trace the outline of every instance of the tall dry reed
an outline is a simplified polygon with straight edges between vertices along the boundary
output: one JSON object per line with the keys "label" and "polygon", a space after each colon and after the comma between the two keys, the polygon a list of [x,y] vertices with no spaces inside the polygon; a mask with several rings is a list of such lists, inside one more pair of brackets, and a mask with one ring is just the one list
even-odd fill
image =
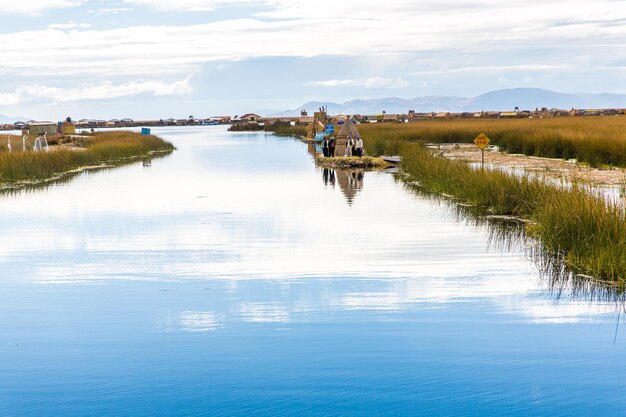
{"label": "tall dry reed", "polygon": [[368,153],[375,155],[386,153],[395,153],[402,142],[418,141],[428,143],[471,143],[478,134],[484,132],[497,145],[507,152],[545,157],[566,159],[575,158],[592,166],[601,167],[606,165],[626,167],[626,116],[606,116],[604,117],[568,117],[537,119],[456,119],[421,121],[410,123],[363,124],[358,127],[364,139]]}

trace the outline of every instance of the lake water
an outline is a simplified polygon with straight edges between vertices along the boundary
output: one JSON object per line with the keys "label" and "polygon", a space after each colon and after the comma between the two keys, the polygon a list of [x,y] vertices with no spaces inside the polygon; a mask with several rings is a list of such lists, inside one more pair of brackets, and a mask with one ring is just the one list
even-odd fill
{"label": "lake water", "polygon": [[258,133],[227,133],[223,127],[152,129],[179,148],[172,156],[110,170],[82,174],[65,183],[0,196],[0,231],[4,241],[0,257],[0,415],[23,416],[146,415],[420,415],[619,416],[626,411],[626,335],[618,328],[620,305],[566,291],[558,298],[519,244],[508,247],[490,239],[490,228],[458,219],[449,205],[409,191],[390,174],[326,172],[316,168],[305,143]]}

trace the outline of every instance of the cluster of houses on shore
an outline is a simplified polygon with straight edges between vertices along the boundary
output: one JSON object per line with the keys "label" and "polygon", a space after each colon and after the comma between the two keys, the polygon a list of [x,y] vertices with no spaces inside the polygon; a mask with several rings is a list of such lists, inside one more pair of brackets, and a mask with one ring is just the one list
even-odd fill
{"label": "cluster of houses on shore", "polygon": [[[520,110],[516,107],[515,110],[503,112],[497,111],[465,112],[417,112],[410,110],[404,114],[389,114],[383,111],[379,114],[371,115],[354,114],[349,117],[353,120],[362,123],[397,122],[415,122],[425,120],[450,119],[500,119],[533,118],[571,117],[594,116],[605,116],[626,115],[626,109],[574,109],[566,110],[545,108],[532,110]],[[300,117],[266,117],[256,116],[257,120],[246,120],[249,122],[259,122],[272,123],[278,121],[286,121],[295,122],[301,124],[309,124],[315,122],[315,117],[308,116],[307,112],[303,110]],[[347,116],[336,116],[340,119]]]}
{"label": "cluster of houses on shore", "polygon": [[[416,122],[424,120],[453,119],[502,119],[525,118],[573,117],[590,116],[613,116],[626,114],[626,109],[574,109],[566,110],[545,108],[532,110],[521,110],[516,107],[514,111],[448,112],[417,112],[410,110],[404,114],[389,114],[383,110],[380,114],[368,115],[355,114],[350,116],[352,120],[362,123],[398,122]],[[300,116],[282,117],[266,117],[251,113],[240,116],[216,116],[205,118],[196,118],[192,116],[183,119],[135,120],[130,118],[103,120],[83,119],[72,122],[76,129],[137,127],[142,126],[185,126],[231,124],[248,124],[259,123],[270,124],[278,122],[285,122],[301,124],[313,124],[316,120],[314,116],[309,116],[306,110],[302,110]],[[44,123],[60,126],[61,123],[35,121],[21,121],[0,125],[0,130],[20,130],[27,129],[32,125]],[[339,115],[339,119],[348,117]]]}
{"label": "cluster of houses on shore", "polygon": [[270,125],[276,123],[287,123],[305,125],[311,125],[324,119],[330,122],[340,122],[348,118],[357,123],[405,123],[432,120],[461,119],[511,119],[534,118],[572,117],[595,116],[611,116],[626,115],[626,109],[574,109],[566,110],[542,108],[531,111],[515,109],[516,110],[507,112],[492,111],[470,112],[416,112],[411,110],[403,114],[389,114],[384,111],[379,114],[371,115],[363,115],[359,114],[328,116],[323,112],[324,117],[319,117],[320,112],[316,112],[311,117],[306,110],[302,110],[299,117],[265,117],[254,114],[248,114],[231,120],[230,123],[258,124]]}
{"label": "cluster of houses on shore", "polygon": [[[182,119],[174,119],[174,118],[154,120],[136,120],[129,118],[104,120],[94,119],[83,119],[71,122],[78,129],[105,128],[117,128],[147,126],[178,126],[201,125],[205,125],[226,124],[231,123],[232,117],[228,116],[221,116],[202,119],[189,116],[188,118]],[[21,121],[0,125],[0,130],[18,130],[27,129],[36,123],[41,123],[58,124],[53,122],[44,122],[31,120],[29,121]]]}
{"label": "cluster of houses on shore", "polygon": [[[399,119],[412,120],[437,119],[464,118],[489,118],[493,119],[514,118],[539,118],[562,117],[585,116],[605,116],[622,115],[626,114],[626,109],[573,109],[567,110],[546,108],[531,110],[520,110],[516,107],[514,111],[506,111],[502,112],[496,111],[466,112],[457,113],[445,112],[419,113],[412,111],[405,115],[396,115]],[[387,118],[387,115],[383,114],[382,119]],[[381,114],[376,116],[380,118]],[[392,120],[394,115],[391,115]]]}

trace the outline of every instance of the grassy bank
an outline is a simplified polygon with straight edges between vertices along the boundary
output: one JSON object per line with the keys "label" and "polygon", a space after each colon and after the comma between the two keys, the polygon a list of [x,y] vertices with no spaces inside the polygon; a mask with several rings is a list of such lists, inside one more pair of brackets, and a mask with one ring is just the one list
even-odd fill
{"label": "grassy bank", "polygon": [[46,152],[21,151],[21,140],[17,146],[18,139],[13,144],[13,152],[8,152],[5,146],[0,152],[0,185],[5,187],[27,182],[38,182],[47,180],[84,167],[95,166],[106,164],[117,164],[130,160],[146,156],[154,152],[170,152],[175,148],[171,144],[155,136],[143,136],[138,133],[115,131],[109,132],[97,133],[85,139],[79,148],[58,147]]}
{"label": "grassy bank", "polygon": [[426,143],[470,143],[482,131],[498,146],[504,151],[542,157],[568,159],[575,158],[594,167],[611,166],[626,167],[626,116],[607,116],[605,117],[562,117],[558,118],[501,120],[497,119],[460,119],[421,121],[415,123],[397,124],[363,124],[358,127],[364,139],[368,153],[374,155],[398,153],[401,143],[408,141],[418,141]]}
{"label": "grassy bank", "polygon": [[410,181],[417,181],[422,188],[428,191],[453,196],[461,202],[470,205],[477,214],[487,214],[513,216],[528,220],[527,232],[538,240],[544,250],[576,274],[590,276],[613,283],[623,289],[626,278],[626,213],[622,207],[594,196],[583,188],[577,187],[567,189],[548,184],[542,180],[516,176],[502,171],[476,170],[463,163],[434,157],[420,144],[407,144],[402,146],[402,168],[410,177]]}

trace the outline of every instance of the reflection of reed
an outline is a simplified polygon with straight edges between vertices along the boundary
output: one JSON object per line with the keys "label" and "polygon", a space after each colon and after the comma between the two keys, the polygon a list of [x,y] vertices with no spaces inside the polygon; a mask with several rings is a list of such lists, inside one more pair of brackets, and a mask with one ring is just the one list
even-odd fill
{"label": "reflection of reed", "polygon": [[122,166],[131,165],[140,161],[146,166],[146,160],[150,160],[150,166],[153,160],[170,157],[171,152],[166,153],[159,153],[153,154],[148,157],[142,157],[130,158],[120,161],[116,161],[110,165],[105,165],[82,170],[77,170],[61,173],[48,179],[29,182],[29,181],[14,183],[4,187],[0,187],[0,196],[8,195],[13,196],[25,193],[33,193],[51,188],[56,185],[70,183],[76,177],[80,175],[89,176],[107,170],[111,170]]}
{"label": "reflection of reed", "polygon": [[626,293],[623,286],[618,285],[614,282],[599,280],[592,277],[578,274],[568,269],[560,255],[556,254],[549,254],[544,251],[538,243],[529,247],[527,251],[530,258],[538,267],[541,273],[543,279],[548,285],[549,292],[555,299],[559,299],[564,296],[591,301],[608,301],[617,303],[624,309],[626,298]]}
{"label": "reflection of reed", "polygon": [[[62,176],[46,181],[42,181],[34,183],[24,183],[16,185],[12,185],[5,188],[0,188],[0,196],[15,196],[25,194],[34,193],[48,189],[56,185],[69,183],[77,176],[81,174],[85,174],[87,175],[95,172],[95,170],[90,170],[86,171],[67,173]],[[98,169],[100,170],[111,169],[110,167]]]}
{"label": "reflection of reed", "polygon": [[[600,280],[591,276],[583,275],[567,267],[562,255],[548,252],[541,246],[540,242],[528,235],[526,229],[526,224],[523,219],[519,219],[485,215],[484,210],[471,206],[459,204],[449,197],[431,193],[424,190],[418,184],[402,182],[405,188],[417,194],[434,200],[449,207],[457,221],[462,221],[475,227],[486,227],[490,246],[503,251],[521,251],[537,267],[540,273],[540,278],[547,292],[556,300],[566,297],[591,301],[615,302],[616,312],[626,311],[626,288],[623,282],[613,282]],[[395,175],[396,181],[402,181],[401,175]]]}

